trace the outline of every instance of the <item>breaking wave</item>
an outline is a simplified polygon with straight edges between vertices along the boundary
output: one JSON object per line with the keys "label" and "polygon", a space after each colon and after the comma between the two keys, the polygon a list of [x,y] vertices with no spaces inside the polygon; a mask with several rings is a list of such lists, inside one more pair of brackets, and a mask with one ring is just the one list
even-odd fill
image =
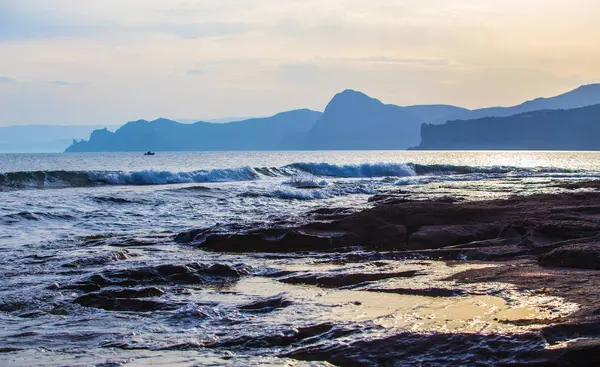
{"label": "breaking wave", "polygon": [[116,185],[157,185],[187,183],[221,182],[236,181],[246,181],[258,179],[259,175],[255,170],[249,167],[240,167],[242,168],[226,169],[203,170],[188,172],[182,172],[160,171],[148,170],[128,172],[90,172],[89,176],[92,182]]}
{"label": "breaking wave", "polygon": [[410,163],[367,163],[356,165],[337,165],[325,163],[295,163],[289,166],[308,173],[319,176],[325,176],[347,178],[402,177],[420,176],[431,175],[453,175],[478,173],[493,174],[503,174],[515,172],[527,172],[532,174],[541,173],[569,173],[578,171],[556,168],[539,167],[531,168],[522,168],[510,166],[462,166],[443,164],[433,164],[429,165]]}
{"label": "breaking wave", "polygon": [[318,188],[312,189],[282,188],[264,192],[246,192],[239,195],[242,197],[264,197],[287,200],[300,200],[304,201],[313,200],[327,199],[342,196],[363,194],[372,195],[379,193],[376,189],[367,185],[357,185],[359,186],[333,187]]}
{"label": "breaking wave", "polygon": [[202,170],[187,172],[181,172],[146,170],[126,172],[122,171],[41,171],[0,173],[0,191],[27,189],[38,189],[97,186],[102,185],[158,185],[188,183],[222,182],[233,181],[246,181],[259,179],[260,174],[250,167],[240,167],[242,168],[226,169]]}
{"label": "breaking wave", "polygon": [[[293,178],[308,174],[312,177],[359,178],[377,178],[381,177],[400,178],[408,178],[418,176],[445,176],[475,174],[488,175],[514,175],[523,176],[546,175],[561,175],[586,172],[554,168],[520,168],[508,166],[493,166],[489,167],[444,165],[429,165],[410,163],[367,163],[355,165],[338,165],[326,163],[295,163],[282,167],[244,167],[224,169],[200,170],[185,172],[161,171],[157,170],[125,171],[41,171],[0,173],[0,191],[96,186],[101,185],[155,185],[220,182],[247,181],[280,177],[292,177],[291,182],[297,182]],[[326,181],[313,179],[320,186],[325,186]]]}
{"label": "breaking wave", "polygon": [[395,163],[368,163],[357,165],[339,165],[324,163],[295,163],[289,166],[308,173],[319,176],[324,176],[346,178],[357,178],[362,177],[366,178],[379,177],[400,177],[413,176],[417,174],[411,164]]}

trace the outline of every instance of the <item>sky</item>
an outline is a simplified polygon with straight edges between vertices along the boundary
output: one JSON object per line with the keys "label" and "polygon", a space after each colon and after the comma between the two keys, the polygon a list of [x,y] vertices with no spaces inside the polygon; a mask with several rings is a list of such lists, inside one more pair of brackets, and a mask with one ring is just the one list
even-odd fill
{"label": "sky", "polygon": [[265,116],[297,108],[323,109],[334,94],[350,87],[386,102],[401,105],[441,103],[473,108],[495,105],[514,105],[535,97],[557,95],[581,85],[600,81],[600,2],[594,0],[190,0],[0,0],[0,125],[29,124],[119,124],[131,120],[165,117],[176,119],[217,119],[241,116]]}

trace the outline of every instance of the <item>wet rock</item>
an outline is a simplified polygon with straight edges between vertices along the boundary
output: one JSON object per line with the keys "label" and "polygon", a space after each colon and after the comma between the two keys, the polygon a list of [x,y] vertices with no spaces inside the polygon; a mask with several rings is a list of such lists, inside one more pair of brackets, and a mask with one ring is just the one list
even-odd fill
{"label": "wet rock", "polygon": [[133,237],[111,234],[106,234],[104,235],[98,235],[85,237],[84,240],[83,246],[87,247],[96,246],[128,247],[145,247],[160,244],[169,239],[166,235],[143,237]]}
{"label": "wet rock", "polygon": [[93,257],[81,258],[64,264],[61,266],[68,268],[77,268],[89,266],[95,266],[104,265],[115,261],[126,260],[133,256],[137,255],[133,253],[126,249],[118,251],[114,251],[107,254]]}
{"label": "wet rock", "polygon": [[219,234],[209,235],[197,245],[206,249],[224,252],[286,252],[334,250],[347,244],[345,233],[310,233],[296,230],[280,229],[282,230],[274,229],[259,232],[224,235]]}
{"label": "wet rock", "polygon": [[368,289],[364,289],[364,291],[376,292],[381,293],[389,293],[405,295],[421,296],[430,297],[451,297],[462,296],[466,295],[466,292],[459,289],[433,288],[424,288],[420,289],[406,288],[393,288],[389,289],[381,288],[370,288]]}
{"label": "wet rock", "polygon": [[[177,307],[176,305],[171,305],[164,302],[153,300],[135,298],[135,295],[142,297],[154,297],[150,294],[155,294],[158,290],[161,294],[165,292],[155,289],[135,290],[131,290],[109,291],[97,293],[90,293],[76,298],[74,302],[83,306],[96,308],[113,311],[124,311],[147,312],[160,310],[173,309]],[[122,295],[127,297],[118,297]]]}
{"label": "wet rock", "polygon": [[240,278],[241,276],[241,271],[237,269],[235,269],[227,265],[219,264],[213,264],[207,269],[205,270],[206,274],[217,276],[226,277]]}
{"label": "wet rock", "polygon": [[239,306],[239,309],[248,311],[261,312],[269,312],[278,309],[284,308],[289,306],[293,303],[286,298],[284,294],[280,294],[270,297],[261,299],[251,303],[245,305]]}
{"label": "wet rock", "polygon": [[256,348],[284,347],[292,345],[297,345],[313,343],[318,340],[325,340],[343,337],[360,331],[359,327],[347,327],[330,323],[323,323],[285,330],[265,335],[244,335],[221,340],[204,346],[211,348],[229,348],[233,347]]}
{"label": "wet rock", "polygon": [[308,212],[308,214],[327,215],[325,216],[332,215],[336,215],[342,213],[346,213],[351,212],[351,208],[318,208],[316,209]]}
{"label": "wet rock", "polygon": [[600,366],[600,339],[580,339],[568,343],[567,346],[555,352],[555,357],[553,362],[555,366]]}
{"label": "wet rock", "polygon": [[162,276],[170,276],[180,274],[189,273],[193,272],[192,268],[185,265],[179,265],[168,264],[164,265],[161,265],[153,269],[149,268],[145,269],[141,269],[136,272],[140,272],[147,273],[152,272],[155,270]]}
{"label": "wet rock", "polygon": [[175,238],[175,242],[180,243],[191,243],[197,241],[199,238],[210,230],[210,228],[207,228],[203,229],[196,229],[184,232],[179,233]]}
{"label": "wet rock", "polygon": [[400,195],[382,194],[378,194],[372,196],[368,198],[368,202],[372,203],[376,203],[380,205],[385,204],[389,205],[390,204],[394,204],[406,202],[413,200],[408,197],[408,195]]}
{"label": "wet rock", "polygon": [[296,273],[293,271],[283,270],[279,269],[275,269],[267,268],[268,269],[264,269],[260,272],[260,276],[264,277],[273,278],[278,278],[287,276]]}
{"label": "wet rock", "polygon": [[[515,197],[504,200],[473,201],[459,201],[443,198],[439,200],[408,200],[379,203],[374,207],[325,222],[315,222],[287,227],[261,228],[261,224],[252,230],[237,228],[225,234],[222,229],[216,228],[188,232],[178,236],[180,241],[188,241],[210,250],[232,252],[300,252],[304,251],[343,252],[360,246],[363,250],[384,251],[419,251],[429,249],[442,249],[459,246],[465,249],[472,249],[477,259],[485,259],[486,254],[495,259],[510,256],[538,255],[552,249],[547,247],[563,241],[593,236],[600,231],[600,193],[572,193],[559,195],[535,195],[524,197]],[[488,242],[484,251],[481,242],[498,240],[495,246]],[[448,257],[455,258],[459,254],[455,251],[448,251]],[[322,213],[334,213],[325,209]]]}
{"label": "wet rock", "polygon": [[420,228],[409,236],[406,248],[410,250],[429,249],[452,246],[471,242],[492,239],[497,237],[499,232],[499,227],[491,224],[476,225],[426,226]]}
{"label": "wet rock", "polygon": [[600,181],[596,180],[591,181],[587,180],[581,180],[583,181],[573,182],[566,182],[568,183],[562,182],[558,183],[554,186],[557,187],[571,190],[582,189],[600,189]]}
{"label": "wet rock", "polygon": [[104,297],[121,298],[140,298],[159,297],[165,294],[164,290],[154,287],[146,287],[148,288],[132,289],[107,289],[102,291],[97,294]]}
{"label": "wet rock", "polygon": [[551,267],[562,267],[586,269],[600,270],[600,242],[596,243],[591,243],[573,244],[559,247],[541,256],[539,259],[540,265]]}
{"label": "wet rock", "polygon": [[319,220],[337,220],[345,217],[355,212],[355,210],[348,208],[319,208],[307,213],[313,217],[313,218]]}
{"label": "wet rock", "polygon": [[445,195],[447,196],[434,197],[436,198],[431,199],[432,201],[437,202],[450,203],[454,203],[466,200],[463,198],[451,196]]}
{"label": "wet rock", "polygon": [[332,273],[314,274],[303,274],[277,279],[281,282],[291,284],[299,284],[314,285],[325,288],[335,288],[353,286],[359,285],[368,282],[394,278],[401,278],[417,276],[422,274],[417,270],[413,270],[409,271],[380,273],[342,273],[336,274]]}
{"label": "wet rock", "polygon": [[66,289],[77,289],[86,292],[93,292],[109,286],[118,287],[137,287],[143,285],[150,285],[167,284],[178,285],[222,284],[237,281],[246,271],[240,264],[240,269],[235,268],[228,265],[218,264],[210,265],[195,263],[185,265],[169,264],[151,267],[142,267],[118,270],[111,270],[103,272],[99,274],[95,274],[79,282],[73,284],[62,286]]}
{"label": "wet rock", "polygon": [[378,339],[363,338],[349,342],[332,340],[299,348],[281,356],[308,361],[326,361],[339,366],[453,366],[516,365],[534,362],[553,361],[553,356],[543,357],[547,352],[545,348],[544,340],[536,334],[496,335],[466,334],[419,333],[400,333],[389,337]]}

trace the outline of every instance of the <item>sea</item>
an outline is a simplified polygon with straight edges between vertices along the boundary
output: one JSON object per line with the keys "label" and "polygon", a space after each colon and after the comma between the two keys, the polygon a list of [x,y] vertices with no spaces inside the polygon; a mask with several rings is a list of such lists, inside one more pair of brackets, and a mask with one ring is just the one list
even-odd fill
{"label": "sea", "polygon": [[[600,178],[600,152],[548,152],[488,151],[484,152],[370,151],[256,151],[250,152],[158,152],[154,155],[122,153],[0,154],[0,366],[164,366],[225,365],[322,366],[328,362],[301,361],[291,357],[293,351],[322,343],[341,344],[403,332],[438,332],[519,333],[525,330],[494,322],[500,312],[511,313],[518,317],[546,312],[552,303],[554,313],[567,314],[577,307],[556,299],[527,297],[507,285],[464,285],[459,287],[482,287],[480,298],[432,299],[423,296],[375,295],[356,289],[328,289],[282,283],[268,274],[279,272],[339,272],[370,271],[383,264],[334,262],[330,254],[239,254],[212,252],[174,240],[180,232],[213,227],[248,229],[273,225],[293,225],[311,220],[307,214],[327,207],[356,211],[376,205],[368,199],[381,194],[397,194],[417,200],[447,197],[469,200],[501,199],[514,195],[560,192],[559,182]],[[152,283],[161,290],[150,298],[168,306],[147,312],[86,307],[74,301],[86,293],[72,285],[87,279],[125,271],[187,264],[226,265],[244,274],[239,281],[192,284]],[[421,261],[389,261],[383,265],[393,269],[438,269],[421,282],[459,288],[440,279],[471,265],[452,266],[427,258]],[[242,306],[268,297],[285,297],[285,307],[254,312]],[[316,324],[348,332],[316,334],[304,339],[299,331]],[[431,354],[416,354],[404,365],[436,365]]]}

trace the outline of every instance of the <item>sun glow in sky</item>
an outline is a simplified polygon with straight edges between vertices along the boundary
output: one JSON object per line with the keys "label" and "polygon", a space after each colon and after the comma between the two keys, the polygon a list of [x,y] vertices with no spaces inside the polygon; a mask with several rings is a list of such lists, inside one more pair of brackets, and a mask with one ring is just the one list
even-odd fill
{"label": "sun glow in sky", "polygon": [[263,116],[286,110],[304,107],[321,110],[335,93],[347,88],[358,89],[385,102],[401,105],[443,103],[472,108],[494,105],[513,105],[534,97],[559,94],[580,85],[600,81],[600,1],[591,0],[190,0],[0,0],[0,124],[118,124],[130,120],[161,117],[206,119],[239,116]]}

